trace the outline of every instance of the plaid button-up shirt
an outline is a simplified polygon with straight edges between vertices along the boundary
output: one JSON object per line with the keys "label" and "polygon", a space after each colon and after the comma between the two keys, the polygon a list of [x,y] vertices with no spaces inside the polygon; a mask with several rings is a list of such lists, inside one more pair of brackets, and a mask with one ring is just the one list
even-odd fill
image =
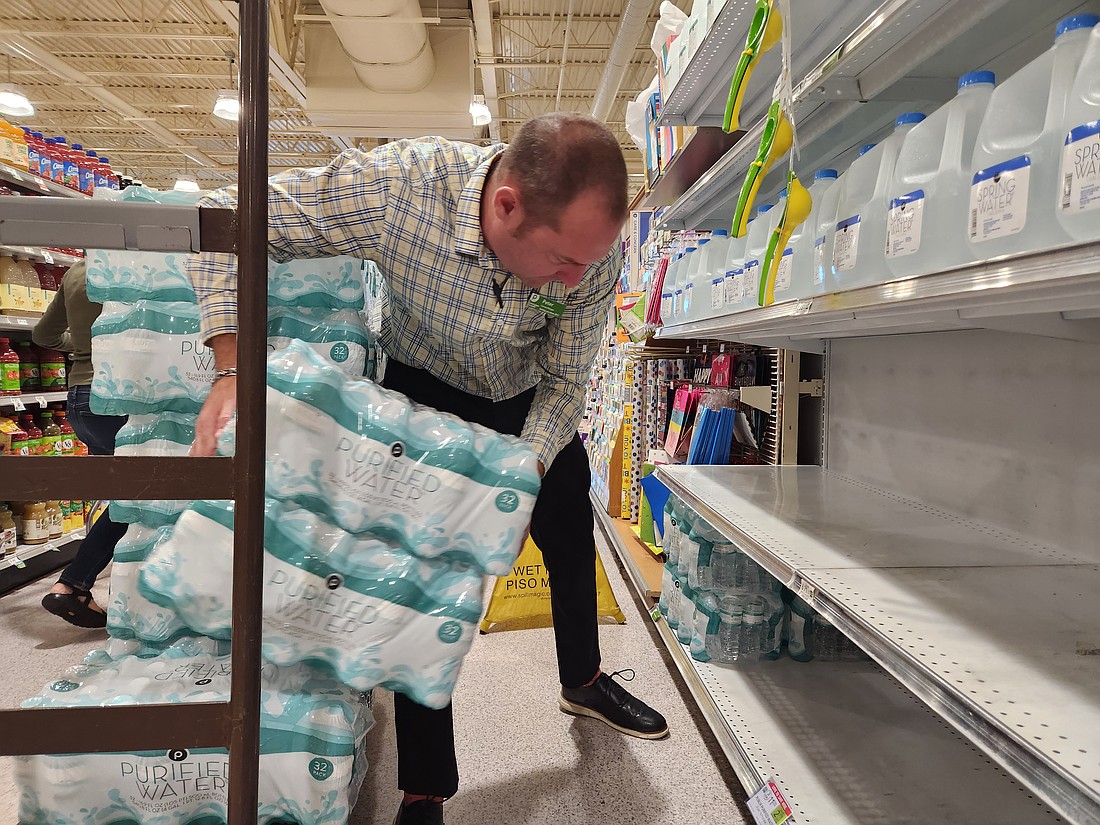
{"label": "plaid button-up shirt", "polygon": [[[480,228],[480,197],[493,161],[506,147],[500,144],[485,148],[436,138],[392,142],[369,152],[347,150],[325,167],[294,170],[271,177],[269,193],[269,254],[277,260],[344,255],[375,261],[387,282],[387,299],[382,318],[381,341],[386,354],[410,366],[422,368],[459,390],[500,401],[537,386],[534,402],[522,433],[547,468],[572,436],[582,415],[588,377],[613,298],[622,263],[618,245],[587,270],[579,286],[570,293],[562,282],[550,283],[537,292],[566,306],[561,318],[551,318],[528,304],[532,292],[505,268],[486,245]],[[236,259],[232,254],[203,253],[188,268],[201,308],[204,339],[236,331]],[[235,186],[213,193],[201,205],[236,206]]]}

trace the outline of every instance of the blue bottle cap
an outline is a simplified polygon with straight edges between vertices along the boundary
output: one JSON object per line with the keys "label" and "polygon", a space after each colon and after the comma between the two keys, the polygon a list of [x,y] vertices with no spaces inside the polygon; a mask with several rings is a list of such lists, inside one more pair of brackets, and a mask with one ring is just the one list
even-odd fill
{"label": "blue bottle cap", "polygon": [[995,73],[991,71],[973,71],[960,77],[958,84],[960,90],[966,86],[977,84],[987,84],[994,85],[996,81]]}
{"label": "blue bottle cap", "polygon": [[707,238],[700,238],[697,243],[699,247],[703,246],[710,242],[711,238],[709,237],[705,237]]}
{"label": "blue bottle cap", "polygon": [[788,189],[784,188],[781,192],[779,197],[782,198],[786,198],[788,194]]}
{"label": "blue bottle cap", "polygon": [[1093,14],[1081,14],[1066,18],[1059,22],[1056,28],[1056,39],[1067,32],[1084,28],[1091,28],[1100,23],[1100,16]]}
{"label": "blue bottle cap", "polygon": [[105,156],[100,156],[100,158],[99,158],[101,162],[109,165],[109,160],[110,159]]}
{"label": "blue bottle cap", "polygon": [[73,143],[71,147],[73,150],[82,151],[83,151],[83,147],[81,144],[77,144]]}
{"label": "blue bottle cap", "polygon": [[838,172],[834,169],[821,169],[816,172],[814,176],[814,181],[826,179],[834,179],[838,178]]}
{"label": "blue bottle cap", "polygon": [[874,148],[876,144],[872,143],[864,146],[859,150],[859,156],[861,157]]}
{"label": "blue bottle cap", "polygon": [[722,230],[714,230],[712,234],[714,236],[724,237],[728,236],[728,230],[720,229]]}
{"label": "blue bottle cap", "polygon": [[770,204],[766,204],[760,206],[758,210],[758,215],[763,214],[769,211],[774,207]]}
{"label": "blue bottle cap", "polygon": [[894,126],[899,127],[906,125],[917,124],[921,122],[925,119],[925,115],[918,112],[910,112],[899,115]]}

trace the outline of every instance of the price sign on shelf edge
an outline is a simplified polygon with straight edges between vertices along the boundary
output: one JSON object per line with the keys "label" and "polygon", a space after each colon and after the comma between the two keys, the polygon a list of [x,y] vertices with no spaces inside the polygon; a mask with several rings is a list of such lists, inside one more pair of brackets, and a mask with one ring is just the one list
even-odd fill
{"label": "price sign on shelf edge", "polygon": [[751,795],[747,801],[747,806],[754,818],[756,825],[782,825],[792,817],[792,811],[779,788],[775,779],[769,778],[757,792]]}
{"label": "price sign on shelf edge", "polygon": [[25,405],[21,399],[15,396],[12,400],[14,408],[16,412],[22,412],[26,410]]}

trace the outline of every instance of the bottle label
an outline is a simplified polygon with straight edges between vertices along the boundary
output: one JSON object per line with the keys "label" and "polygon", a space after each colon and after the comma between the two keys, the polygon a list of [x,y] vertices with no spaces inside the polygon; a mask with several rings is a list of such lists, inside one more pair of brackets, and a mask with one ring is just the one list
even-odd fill
{"label": "bottle label", "polygon": [[76,162],[67,159],[64,163],[64,184],[72,188],[79,188],[80,182],[80,169]]}
{"label": "bottle label", "polygon": [[676,290],[674,294],[673,307],[673,317],[680,317],[683,313],[683,290]]}
{"label": "bottle label", "polygon": [[1078,214],[1100,208],[1100,119],[1072,129],[1066,139],[1063,156],[1061,206],[1063,213]]}
{"label": "bottle label", "polygon": [[790,288],[792,279],[793,259],[793,248],[787,248],[784,252],[781,258],[776,272],[775,287],[775,292],[783,292]]}
{"label": "bottle label", "polygon": [[824,285],[825,251],[826,239],[824,235],[815,240],[814,255],[813,283],[816,285]]}
{"label": "bottle label", "polygon": [[52,159],[51,164],[51,178],[54,182],[64,184],[65,166],[64,161],[57,159]]}
{"label": "bottle label", "polygon": [[40,154],[38,172],[39,176],[48,179],[52,178],[53,161],[48,155]]}
{"label": "bottle label", "polygon": [[82,168],[79,173],[79,187],[82,192],[91,193],[94,186],[94,175],[90,169]]}
{"label": "bottle label", "polygon": [[839,272],[852,270],[856,266],[858,253],[858,244],[860,229],[860,215],[855,215],[837,223],[834,239],[833,264],[835,269]]}
{"label": "bottle label", "polygon": [[759,279],[761,268],[759,260],[753,260],[746,263],[741,293],[739,301],[745,301],[755,307],[758,303]]}
{"label": "bottle label", "polygon": [[98,170],[94,174],[94,188],[107,188],[109,184],[107,176]]}
{"label": "bottle label", "polygon": [[29,543],[40,542],[48,538],[48,528],[47,521],[44,519],[23,518],[23,524],[24,542]]}
{"label": "bottle label", "polygon": [[920,246],[925,196],[924,190],[917,190],[891,200],[888,216],[887,231],[886,258],[906,256],[917,252]]}
{"label": "bottle label", "polygon": [[671,318],[673,295],[669,292],[662,293],[661,304],[661,314],[662,322],[665,322]]}
{"label": "bottle label", "polygon": [[12,527],[0,529],[0,552],[5,553],[11,553],[15,551],[17,545],[16,532],[14,525]]}
{"label": "bottle label", "polygon": [[70,434],[63,434],[60,438],[60,446],[62,454],[69,455],[73,453],[75,445],[74,437]]}
{"label": "bottle label", "polygon": [[20,364],[17,362],[4,362],[0,364],[0,389],[4,394],[20,392]]}
{"label": "bottle label", "polygon": [[712,280],[710,307],[714,310],[720,310],[724,302],[724,277],[720,277]]}
{"label": "bottle label", "polygon": [[40,377],[42,388],[59,387],[64,387],[66,383],[66,370],[64,362],[42,362],[40,369]]}
{"label": "bottle label", "polygon": [[25,388],[33,388],[39,386],[40,376],[40,369],[38,363],[32,362],[22,361],[20,365],[20,380]]}
{"label": "bottle label", "polygon": [[1031,159],[1024,155],[980,171],[974,175],[971,189],[969,219],[969,238],[975,242],[982,242],[1019,233],[1024,227],[1026,222]]}
{"label": "bottle label", "polygon": [[740,303],[740,298],[743,279],[743,270],[741,269],[727,271],[724,281],[724,300],[725,306],[730,307],[735,306]]}
{"label": "bottle label", "polygon": [[686,317],[692,310],[693,306],[693,301],[694,283],[687,285],[684,290],[683,301],[683,308],[682,315]]}

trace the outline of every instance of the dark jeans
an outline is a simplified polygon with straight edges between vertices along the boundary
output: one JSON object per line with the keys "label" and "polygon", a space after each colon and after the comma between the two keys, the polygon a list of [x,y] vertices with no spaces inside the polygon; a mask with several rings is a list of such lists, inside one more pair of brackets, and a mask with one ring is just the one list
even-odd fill
{"label": "dark jeans", "polygon": [[[59,582],[75,589],[90,590],[98,576],[112,559],[115,546],[126,531],[127,524],[111,522],[108,512],[104,512],[88,530],[73,560],[60,575]],[[92,455],[113,455],[116,434],[127,421],[127,416],[105,416],[92,413],[89,407],[90,386],[85,385],[70,387],[68,391],[67,418],[77,435],[88,447]]]}
{"label": "dark jeans", "polygon": [[[595,676],[600,666],[596,600],[594,522],[589,496],[590,476],[588,457],[577,434],[553,462],[543,480],[531,521],[531,535],[542,551],[551,586],[551,600],[560,682],[567,687],[581,687]],[[438,710],[429,709],[400,694],[394,696],[399,765],[399,788],[407,793],[449,797],[457,793],[458,779],[451,706]],[[507,434],[520,434],[534,396],[534,390],[500,403],[459,391],[423,371],[389,360],[382,384],[424,404]]]}

